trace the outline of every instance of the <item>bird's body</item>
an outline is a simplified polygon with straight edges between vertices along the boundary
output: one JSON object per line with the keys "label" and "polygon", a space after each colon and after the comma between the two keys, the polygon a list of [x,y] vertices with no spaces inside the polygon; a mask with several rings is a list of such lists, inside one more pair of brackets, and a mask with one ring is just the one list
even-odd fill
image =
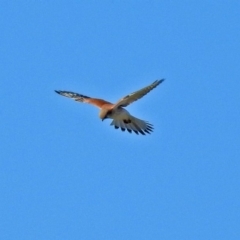
{"label": "bird's body", "polygon": [[137,134],[142,133],[140,134],[145,135],[145,133],[150,133],[153,129],[153,125],[143,120],[137,118],[133,116],[124,108],[133,102],[144,96],[154,88],[164,81],[164,79],[161,80],[157,80],[150,85],[138,91],[132,93],[122,98],[115,104],[109,102],[102,99],[93,98],[73,92],[67,91],[55,91],[59,94],[63,96],[75,99],[77,101],[91,104],[99,108],[100,108],[99,117],[103,120],[109,118],[114,120],[111,123],[116,129],[121,128],[122,131],[125,131],[127,129],[128,133],[133,131]]}

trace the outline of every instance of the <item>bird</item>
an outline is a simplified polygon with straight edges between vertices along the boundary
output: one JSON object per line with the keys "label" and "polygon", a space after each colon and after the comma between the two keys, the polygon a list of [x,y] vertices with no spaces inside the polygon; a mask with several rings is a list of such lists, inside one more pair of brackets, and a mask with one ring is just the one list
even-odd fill
{"label": "bird", "polygon": [[123,131],[127,130],[130,133],[134,132],[139,135],[139,133],[143,135],[149,134],[154,131],[153,125],[146,121],[140,119],[133,116],[125,109],[128,105],[141,98],[155,88],[165,80],[163,79],[155,81],[151,84],[139,90],[127,95],[119,100],[114,104],[110,102],[98,98],[94,98],[77,93],[69,91],[54,90],[55,92],[65,97],[71,98],[78,102],[87,103],[95,106],[96,107],[100,108],[99,117],[102,121],[106,119],[112,119],[111,125],[115,127],[115,129],[120,129]]}

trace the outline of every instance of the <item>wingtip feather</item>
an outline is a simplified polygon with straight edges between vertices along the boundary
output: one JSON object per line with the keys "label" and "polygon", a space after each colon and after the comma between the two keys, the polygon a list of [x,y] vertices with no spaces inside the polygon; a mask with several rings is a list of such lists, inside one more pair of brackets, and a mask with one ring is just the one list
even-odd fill
{"label": "wingtip feather", "polygon": [[161,79],[160,81],[159,79],[159,83],[163,83],[161,82],[165,81],[165,79]]}
{"label": "wingtip feather", "polygon": [[164,80],[165,82],[165,79],[162,79],[154,81],[158,84],[157,85],[161,84]]}

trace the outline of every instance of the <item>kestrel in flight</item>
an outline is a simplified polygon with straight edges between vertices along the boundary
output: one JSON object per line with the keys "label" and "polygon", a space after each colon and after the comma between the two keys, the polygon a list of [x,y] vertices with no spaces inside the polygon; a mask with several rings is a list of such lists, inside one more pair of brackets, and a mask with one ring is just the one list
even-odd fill
{"label": "kestrel in flight", "polygon": [[155,81],[151,84],[147,86],[122,98],[114,104],[111,103],[102,99],[94,98],[89,97],[84,95],[68,91],[54,91],[63,96],[67,97],[72,98],[76,101],[80,102],[87,103],[94,105],[100,109],[99,116],[102,121],[108,118],[113,119],[110,125],[114,125],[115,129],[121,128],[122,132],[126,130],[131,133],[132,131],[137,134],[141,133],[142,135],[149,134],[153,131],[153,125],[143,120],[137,118],[133,116],[124,108],[133,102],[141,98],[165,80],[163,79]]}

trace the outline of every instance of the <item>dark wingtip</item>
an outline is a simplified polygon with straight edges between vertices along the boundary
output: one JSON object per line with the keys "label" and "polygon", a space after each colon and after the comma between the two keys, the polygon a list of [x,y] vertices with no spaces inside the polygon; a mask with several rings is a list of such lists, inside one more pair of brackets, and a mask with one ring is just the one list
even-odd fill
{"label": "dark wingtip", "polygon": [[165,79],[161,79],[160,81],[159,79],[159,84],[161,84],[164,80],[165,82]]}
{"label": "dark wingtip", "polygon": [[127,131],[130,133],[132,133],[132,130],[127,128]]}
{"label": "dark wingtip", "polygon": [[143,131],[149,134],[151,134],[151,131],[150,131],[146,129]]}
{"label": "dark wingtip", "polygon": [[143,135],[147,135],[144,133],[145,132],[140,129],[139,132]]}
{"label": "dark wingtip", "polygon": [[60,91],[54,90],[56,93],[60,94]]}

